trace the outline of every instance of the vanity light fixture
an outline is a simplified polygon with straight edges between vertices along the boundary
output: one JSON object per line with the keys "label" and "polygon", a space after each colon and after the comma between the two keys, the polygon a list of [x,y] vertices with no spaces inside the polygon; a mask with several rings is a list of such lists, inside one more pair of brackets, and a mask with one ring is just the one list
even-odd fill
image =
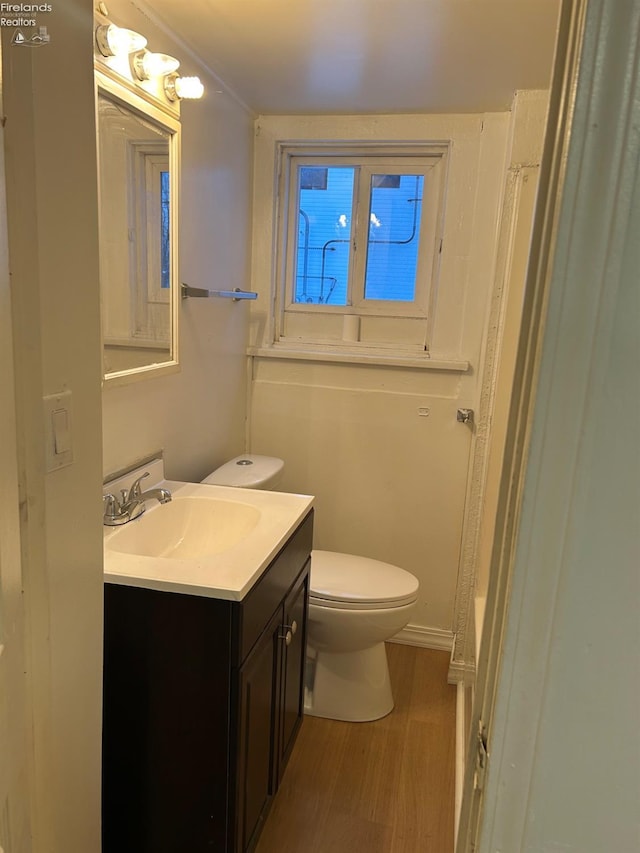
{"label": "vanity light fixture", "polygon": [[172,101],[180,99],[198,99],[202,97],[204,93],[204,87],[198,77],[181,77],[175,74],[170,74],[165,78],[164,87],[167,98]]}
{"label": "vanity light fixture", "polygon": [[147,45],[147,39],[142,35],[132,30],[118,27],[113,24],[105,24],[97,27],[95,36],[97,45],[100,52],[105,57],[124,55],[141,50]]}
{"label": "vanity light fixture", "polygon": [[155,77],[171,74],[179,67],[179,60],[166,54],[158,53],[153,53],[147,50],[143,50],[135,54],[133,61],[133,69],[138,79],[142,81]]}

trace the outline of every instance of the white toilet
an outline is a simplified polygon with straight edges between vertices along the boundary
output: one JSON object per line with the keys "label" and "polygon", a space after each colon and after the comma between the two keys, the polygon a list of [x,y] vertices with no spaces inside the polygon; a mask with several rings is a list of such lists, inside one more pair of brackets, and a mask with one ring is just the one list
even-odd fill
{"label": "white toilet", "polygon": [[[363,722],[382,718],[394,708],[384,642],[392,637],[408,624],[418,596],[418,580],[410,573],[396,566],[364,557],[314,549],[311,558],[305,709],[306,714],[338,720]],[[273,457],[245,454],[229,461],[206,477],[202,483],[273,490],[280,482],[284,467],[283,460]]]}

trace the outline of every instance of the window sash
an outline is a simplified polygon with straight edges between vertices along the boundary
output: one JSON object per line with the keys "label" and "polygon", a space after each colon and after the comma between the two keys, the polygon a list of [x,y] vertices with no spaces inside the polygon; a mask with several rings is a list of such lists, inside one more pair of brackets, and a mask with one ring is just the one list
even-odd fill
{"label": "window sash", "polygon": [[[307,310],[315,310],[323,308],[343,310],[350,306],[353,277],[353,264],[352,249],[354,237],[355,210],[357,209],[358,185],[358,168],[357,163],[332,162],[328,163],[307,162],[306,158],[302,158],[303,162],[295,165],[292,169],[291,176],[293,184],[293,190],[290,194],[290,227],[287,240],[288,254],[286,306],[299,306]],[[347,284],[347,305],[329,305],[325,303],[313,303],[311,308],[309,303],[295,302],[297,264],[299,241],[300,183],[299,178],[302,169],[309,166],[334,167],[346,166],[354,169],[354,179],[351,202],[351,220],[348,232],[345,232],[345,239],[349,245]]]}
{"label": "window sash", "polygon": [[[370,314],[380,316],[427,317],[429,297],[436,245],[439,241],[439,228],[438,215],[440,195],[440,172],[442,168],[442,154],[420,157],[369,157],[350,157],[330,155],[309,156],[289,155],[288,178],[292,188],[288,195],[286,246],[283,310],[304,313]],[[299,205],[299,176],[301,167],[351,166],[355,168],[352,216],[350,232],[350,256],[346,305],[312,304],[295,302],[295,277],[298,245]],[[371,181],[373,174],[418,175],[424,178],[423,195],[414,299],[410,301],[365,299],[365,282],[369,234]]]}
{"label": "window sash", "polygon": [[[407,167],[399,167],[391,162],[380,164],[372,164],[368,162],[360,167],[355,246],[353,254],[353,272],[352,305],[355,312],[362,313],[372,313],[381,315],[426,316],[428,305],[428,295],[430,283],[428,241],[424,202],[431,193],[429,174],[435,165]],[[369,253],[369,237],[371,210],[371,188],[373,176],[381,173],[397,175],[418,175],[423,177],[423,205],[418,240],[418,249],[414,296],[413,300],[376,300],[365,297],[366,272]],[[436,222],[430,223],[435,228]]]}

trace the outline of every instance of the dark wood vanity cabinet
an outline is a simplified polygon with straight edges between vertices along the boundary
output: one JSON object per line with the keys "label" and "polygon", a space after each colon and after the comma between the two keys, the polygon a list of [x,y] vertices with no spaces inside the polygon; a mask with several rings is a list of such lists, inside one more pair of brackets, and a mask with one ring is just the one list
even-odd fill
{"label": "dark wood vanity cabinet", "polygon": [[239,670],[239,736],[238,783],[236,787],[238,837],[235,851],[251,850],[257,840],[272,797],[279,784],[302,719],[305,633],[308,592],[308,569],[300,577]]}
{"label": "dark wood vanity cabinet", "polygon": [[103,733],[103,853],[244,853],[254,848],[302,722],[309,566],[313,520],[310,512],[242,602],[112,584],[105,584],[104,718]]}

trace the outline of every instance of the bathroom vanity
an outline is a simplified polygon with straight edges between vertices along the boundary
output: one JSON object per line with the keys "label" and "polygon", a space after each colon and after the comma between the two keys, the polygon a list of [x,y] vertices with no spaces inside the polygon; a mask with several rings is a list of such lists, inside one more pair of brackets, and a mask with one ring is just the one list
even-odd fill
{"label": "bathroom vanity", "polygon": [[103,853],[223,853],[243,853],[254,849],[272,799],[277,790],[302,721],[307,607],[313,511],[308,509],[266,565],[243,591],[204,590],[201,585],[181,588],[176,580],[173,584],[106,574],[103,763]]}

